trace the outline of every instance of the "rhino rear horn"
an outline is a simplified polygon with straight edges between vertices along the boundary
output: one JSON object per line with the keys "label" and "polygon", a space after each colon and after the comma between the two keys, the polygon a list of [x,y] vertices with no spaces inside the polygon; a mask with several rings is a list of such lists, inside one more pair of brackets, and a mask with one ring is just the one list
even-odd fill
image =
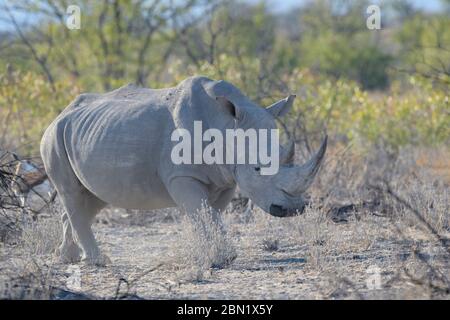
{"label": "rhino rear horn", "polygon": [[295,154],[295,144],[293,140],[291,138],[285,146],[282,146],[280,153],[280,163],[283,164],[292,164],[294,160]]}

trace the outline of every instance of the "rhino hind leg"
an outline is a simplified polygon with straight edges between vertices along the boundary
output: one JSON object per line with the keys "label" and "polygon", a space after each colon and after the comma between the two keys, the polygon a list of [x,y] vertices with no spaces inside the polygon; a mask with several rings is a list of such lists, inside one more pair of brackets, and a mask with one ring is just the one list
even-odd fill
{"label": "rhino hind leg", "polygon": [[70,189],[70,192],[58,192],[61,200],[67,212],[67,220],[71,223],[63,226],[66,232],[61,247],[63,249],[60,253],[66,256],[61,256],[62,260],[73,260],[77,261],[77,247],[81,247],[81,260],[87,264],[103,266],[110,262],[109,258],[101,253],[94,236],[91,226],[96,215],[106,204],[91,193],[78,182],[78,186]]}
{"label": "rhino hind leg", "polygon": [[[61,194],[60,196],[67,211],[68,219],[73,231],[73,238],[81,248],[81,261],[90,265],[97,265],[102,266],[110,263],[109,258],[101,253],[92,231],[91,226],[96,214],[105,206],[105,203],[97,198],[87,190],[85,189],[77,192],[71,192],[68,194]],[[68,241],[70,246],[70,236]]]}
{"label": "rhino hind leg", "polygon": [[60,200],[66,212],[63,216],[63,241],[58,250],[60,257],[63,262],[75,262],[79,261],[81,252],[81,260],[87,264],[102,265],[109,263],[109,259],[101,253],[95,239],[91,226],[96,214],[107,204],[99,199],[82,185],[73,170],[66,153],[63,138],[64,122],[60,121],[47,129],[41,144],[41,153],[47,174],[54,185]]}
{"label": "rhino hind leg", "polygon": [[81,261],[81,250],[75,241],[73,236],[72,227],[70,223],[69,218],[67,213],[62,213],[63,237],[63,241],[57,250],[56,253],[62,263],[75,263]]}

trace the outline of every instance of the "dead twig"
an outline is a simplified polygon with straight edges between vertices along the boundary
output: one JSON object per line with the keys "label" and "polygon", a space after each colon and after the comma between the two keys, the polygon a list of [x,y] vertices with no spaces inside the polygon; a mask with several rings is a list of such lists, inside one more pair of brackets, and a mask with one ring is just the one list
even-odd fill
{"label": "dead twig", "polygon": [[400,196],[395,192],[392,189],[390,185],[386,180],[381,180],[385,187],[384,189],[378,185],[369,185],[369,187],[379,192],[388,194],[390,196],[397,202],[402,205],[414,214],[414,215],[426,228],[438,241],[445,250],[450,254],[449,239],[443,236],[426,220],[422,214],[407,201]]}

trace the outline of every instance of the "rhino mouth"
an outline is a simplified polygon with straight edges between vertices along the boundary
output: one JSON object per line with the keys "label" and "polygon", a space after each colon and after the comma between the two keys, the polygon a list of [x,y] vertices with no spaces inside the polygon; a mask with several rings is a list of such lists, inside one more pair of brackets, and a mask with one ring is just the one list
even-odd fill
{"label": "rhino mouth", "polygon": [[287,208],[280,205],[272,204],[269,209],[269,213],[273,216],[280,217],[290,217],[300,215],[303,213],[305,206],[303,206],[299,208]]}

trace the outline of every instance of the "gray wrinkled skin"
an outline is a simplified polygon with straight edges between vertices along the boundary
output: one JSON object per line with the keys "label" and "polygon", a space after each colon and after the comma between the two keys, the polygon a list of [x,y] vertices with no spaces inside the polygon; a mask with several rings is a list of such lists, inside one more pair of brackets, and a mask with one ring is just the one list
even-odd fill
{"label": "gray wrinkled skin", "polygon": [[144,209],[157,209],[177,206],[184,209],[192,218],[205,203],[212,208],[216,219],[216,212],[224,209],[232,198],[236,185],[257,205],[270,214],[277,216],[290,216],[303,209],[305,204],[301,195],[311,183],[323,159],[326,147],[326,139],[317,154],[307,163],[301,167],[285,164],[293,158],[293,144],[288,148],[280,150],[280,162],[286,165],[280,167],[278,174],[270,176],[261,176],[254,165],[174,165],[170,158],[172,147],[177,143],[170,140],[172,132],[177,128],[185,128],[193,134],[193,123],[197,120],[203,121],[203,130],[214,128],[221,130],[237,128],[276,129],[275,117],[284,115],[289,111],[295,96],[290,96],[265,109],[254,104],[230,83],[223,81],[214,81],[204,77],[191,77],[172,88],[154,90],[129,85],[105,94],[81,94],[53,121],[44,134],[41,144],[41,153],[47,173],[54,185],[67,212],[63,217],[64,239],[58,251],[63,262],[75,262],[81,258],[89,263],[102,265],[109,261],[100,252],[91,229],[95,215],[107,204],[123,208]]}

